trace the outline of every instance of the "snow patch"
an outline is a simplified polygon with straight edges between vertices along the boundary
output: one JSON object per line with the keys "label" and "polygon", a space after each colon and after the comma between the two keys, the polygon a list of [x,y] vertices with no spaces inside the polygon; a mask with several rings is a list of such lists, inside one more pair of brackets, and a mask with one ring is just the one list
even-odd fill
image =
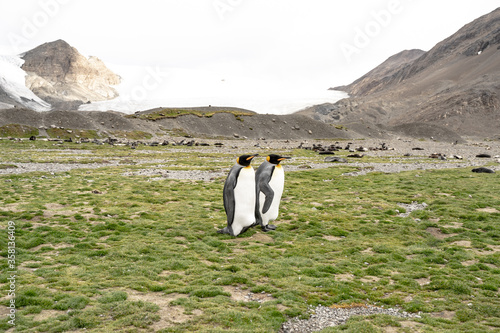
{"label": "snow patch", "polygon": [[[47,111],[51,109],[51,105],[41,99],[25,86],[25,82],[26,72],[20,68],[25,61],[18,56],[10,56],[0,55],[0,88],[4,90],[9,96],[11,98],[20,104],[30,109],[38,111]],[[8,105],[10,104],[2,103],[4,105]]]}

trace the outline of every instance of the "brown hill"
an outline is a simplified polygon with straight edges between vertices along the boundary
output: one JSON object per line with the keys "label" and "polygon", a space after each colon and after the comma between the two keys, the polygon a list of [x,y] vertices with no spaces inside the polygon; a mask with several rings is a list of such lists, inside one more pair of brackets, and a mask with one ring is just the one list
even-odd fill
{"label": "brown hill", "polygon": [[394,67],[381,66],[348,86],[340,88],[350,92],[353,96],[336,103],[313,107],[302,112],[327,122],[352,123],[360,123],[383,125],[387,128],[408,124],[427,124],[465,135],[486,137],[496,135],[500,126],[500,8],[479,18],[465,26],[448,38],[439,43],[429,51],[408,62],[394,62]]}
{"label": "brown hill", "polygon": [[[50,132],[54,129],[64,129],[63,134],[67,135],[67,130],[75,133],[79,130],[91,130],[101,137],[114,136],[121,137],[138,131],[148,133],[153,137],[189,136],[200,138],[269,139],[342,139],[359,138],[359,134],[341,127],[323,123],[302,115],[277,115],[257,114],[253,112],[236,108],[218,107],[204,107],[186,110],[174,109],[180,113],[176,116],[162,117],[146,117],[150,113],[161,114],[161,110],[155,110],[139,112],[134,115],[127,115],[119,112],[79,111],[55,111],[39,112],[20,108],[4,110],[0,110],[0,128],[14,124],[22,125],[41,130],[40,133]],[[172,110],[163,109],[170,114]]]}
{"label": "brown hill", "polygon": [[74,109],[77,105],[88,102],[107,100],[118,96],[116,90],[110,86],[120,84],[120,77],[109,70],[102,61],[95,57],[87,58],[79,53],[76,48],[72,47],[62,39],[52,42],[43,44],[25,53],[21,58],[25,61],[21,68],[28,73],[26,84],[36,95],[50,103],[56,108],[67,108]]}

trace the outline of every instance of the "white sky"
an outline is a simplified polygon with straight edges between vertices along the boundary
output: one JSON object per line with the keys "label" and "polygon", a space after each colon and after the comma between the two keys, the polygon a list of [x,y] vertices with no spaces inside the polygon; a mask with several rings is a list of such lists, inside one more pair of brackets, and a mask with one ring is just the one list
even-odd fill
{"label": "white sky", "polygon": [[96,55],[108,64],[165,68],[185,68],[191,71],[209,71],[217,73],[222,80],[229,76],[250,77],[285,83],[293,82],[323,88],[350,83],[392,55],[405,49],[419,48],[427,50],[471,21],[499,7],[498,0],[374,0],[174,0],[0,0],[0,54],[21,53],[45,42],[63,39],[87,56]]}

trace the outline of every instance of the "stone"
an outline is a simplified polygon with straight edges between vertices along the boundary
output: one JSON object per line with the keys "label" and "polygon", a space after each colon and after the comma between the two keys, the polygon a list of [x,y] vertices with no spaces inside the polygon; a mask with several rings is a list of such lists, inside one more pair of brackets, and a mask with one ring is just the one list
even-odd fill
{"label": "stone", "polygon": [[344,163],[348,163],[348,161],[344,158],[333,156],[329,156],[324,159],[325,162],[331,162]]}
{"label": "stone", "polygon": [[492,170],[484,167],[480,167],[478,168],[472,169],[472,172],[479,173],[494,173],[496,172]]}

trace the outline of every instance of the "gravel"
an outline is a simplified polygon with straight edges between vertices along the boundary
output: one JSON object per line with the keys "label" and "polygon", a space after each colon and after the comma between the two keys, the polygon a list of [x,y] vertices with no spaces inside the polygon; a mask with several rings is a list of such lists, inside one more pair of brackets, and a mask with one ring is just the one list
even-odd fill
{"label": "gravel", "polygon": [[[311,163],[308,158],[296,157],[284,165],[286,172],[308,169],[316,169],[343,166],[357,167],[357,171],[347,173],[343,176],[355,176],[364,175],[370,172],[379,172],[390,173],[414,170],[460,168],[471,168],[485,166],[495,171],[500,171],[500,151],[500,144],[496,142],[475,142],[455,145],[447,143],[428,141],[412,141],[397,139],[385,141],[386,146],[391,149],[382,151],[366,151],[365,155],[373,157],[389,157],[392,162],[378,163],[372,163],[357,159],[354,162],[351,158],[348,163],[333,163],[329,162]],[[194,154],[198,152],[229,153],[235,157],[241,154],[251,152],[260,152],[262,157],[276,149],[293,150],[300,145],[312,146],[312,142],[292,140],[206,140],[211,143],[209,147],[193,147],[179,150],[179,152],[189,152]],[[155,159],[154,152],[143,150],[140,155],[151,153],[151,158],[139,157],[134,163],[139,164],[158,164],[138,171],[124,173],[124,176],[139,175],[149,177],[153,180],[170,179],[185,179],[210,181],[226,175],[233,162],[228,160],[227,171],[177,170],[169,170],[172,166],[173,160]],[[62,172],[80,168],[93,169],[123,164],[112,160],[107,163],[9,163],[17,167],[0,169],[0,174],[17,174],[36,171],[53,173]],[[379,147],[381,140],[370,140],[353,140],[352,147],[357,147],[362,144],[366,147]],[[81,154],[91,154],[85,150],[64,149],[66,150],[56,150],[58,154],[74,155],[77,160]],[[444,160],[425,160],[431,153],[438,153],[448,158]],[[323,141],[312,140],[316,144],[320,143],[327,147],[333,140]],[[479,158],[475,156],[486,152],[494,158]],[[214,146],[218,141],[223,141],[224,145],[220,147]],[[424,150],[414,151],[413,147],[418,147]],[[44,148],[39,151],[52,151]],[[455,156],[462,158],[457,160]]]}
{"label": "gravel", "polygon": [[167,179],[190,180],[194,180],[211,181],[217,178],[227,174],[227,172],[204,171],[196,170],[169,170],[158,168],[151,168],[149,169],[142,169],[137,171],[131,172],[126,172],[122,174],[125,176],[144,176],[153,177],[149,179],[154,181],[158,180]]}
{"label": "gravel", "polygon": [[398,216],[403,217],[408,217],[411,213],[412,212],[418,210],[423,210],[429,206],[425,203],[420,204],[417,202],[413,202],[410,204],[398,203],[398,205],[406,210],[406,211],[407,212],[398,214]]}
{"label": "gravel", "polygon": [[69,171],[73,169],[81,169],[79,168],[94,169],[104,167],[108,167],[114,165],[118,165],[118,163],[54,163],[8,163],[17,167],[11,168],[0,169],[0,175],[7,174],[19,174],[29,172],[46,172],[50,173],[65,172]]}
{"label": "gravel", "polygon": [[363,316],[377,314],[382,314],[394,316],[402,318],[420,318],[420,315],[416,314],[412,314],[393,308],[384,308],[368,305],[364,306],[360,306],[347,308],[334,308],[319,306],[312,310],[312,314],[308,320],[302,320],[295,318],[288,321],[281,326],[279,333],[301,333],[316,332],[329,327],[345,324],[351,316]]}

